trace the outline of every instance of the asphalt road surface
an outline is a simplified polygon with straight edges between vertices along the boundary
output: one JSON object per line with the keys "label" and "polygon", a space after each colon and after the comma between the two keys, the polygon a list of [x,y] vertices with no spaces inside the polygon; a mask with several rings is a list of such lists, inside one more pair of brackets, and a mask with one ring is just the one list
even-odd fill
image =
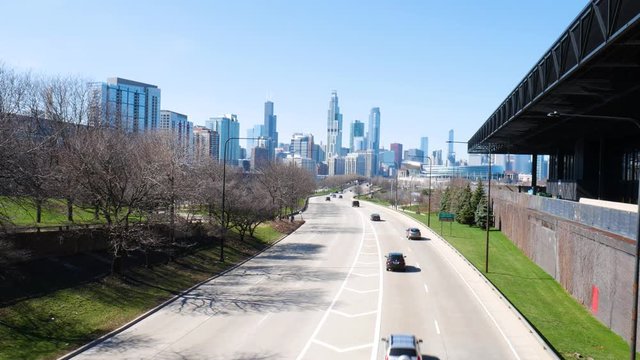
{"label": "asphalt road surface", "polygon": [[[385,343],[379,340],[391,333],[410,333],[422,339],[421,350],[424,359],[543,359],[555,357],[481,275],[447,244],[424,227],[400,213],[361,200],[359,209],[351,207],[351,193],[345,193],[342,198],[312,198],[308,210],[303,215],[306,222],[300,229],[260,255],[222,276],[213,279],[125,330],[77,355],[75,359],[384,359]],[[406,272],[386,272],[383,256],[390,251],[404,252],[408,267]],[[403,233],[408,226],[421,228],[422,240],[406,240]],[[380,213],[382,221],[369,221],[369,214]]]}

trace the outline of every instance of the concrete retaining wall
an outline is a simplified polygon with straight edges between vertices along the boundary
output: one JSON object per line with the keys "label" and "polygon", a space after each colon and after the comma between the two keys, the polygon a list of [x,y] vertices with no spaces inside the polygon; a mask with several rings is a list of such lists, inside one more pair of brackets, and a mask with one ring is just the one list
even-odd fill
{"label": "concrete retaining wall", "polygon": [[[561,285],[600,320],[618,334],[628,339],[631,331],[632,293],[635,247],[635,233],[637,226],[637,213],[604,208],[591,205],[513,192],[506,190],[492,189],[496,225],[530,258],[556,279]],[[598,302],[594,301],[597,292]]]}

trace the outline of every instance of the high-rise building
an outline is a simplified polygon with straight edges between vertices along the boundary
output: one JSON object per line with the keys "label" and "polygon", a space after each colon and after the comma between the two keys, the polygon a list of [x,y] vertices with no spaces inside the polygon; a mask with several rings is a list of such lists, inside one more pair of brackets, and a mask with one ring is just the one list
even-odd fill
{"label": "high-rise building", "polygon": [[404,152],[404,160],[411,161],[419,162],[422,163],[424,158],[424,153],[419,149],[409,149]]}
{"label": "high-rise building", "polygon": [[179,113],[167,110],[160,110],[160,119],[158,129],[172,132],[177,142],[188,152],[192,152],[193,140],[193,123],[189,121],[187,116]]}
{"label": "high-rise building", "polygon": [[401,164],[402,160],[403,150],[403,145],[398,143],[392,143],[390,146],[390,150],[395,153],[394,161],[396,169],[397,168],[399,168]]}
{"label": "high-rise building", "polygon": [[291,155],[297,155],[303,158],[313,159],[312,153],[313,149],[313,135],[310,134],[294,133],[291,138],[290,151]]}
{"label": "high-rise building", "polygon": [[370,176],[376,175],[379,168],[378,154],[380,146],[380,111],[379,107],[375,107],[371,109],[369,119],[369,126],[367,136],[368,146],[367,148],[373,151],[373,171]]}
{"label": "high-rise building", "polygon": [[264,109],[264,136],[270,139],[267,145],[270,160],[275,159],[275,148],[278,143],[277,121],[277,117],[274,113],[274,103],[270,101],[266,101]]}
{"label": "high-rise building", "polygon": [[143,132],[157,129],[159,124],[160,116],[160,106],[161,90],[155,85],[148,84],[121,78],[115,77],[108,78],[106,83],[98,83],[94,84],[95,88],[99,91],[101,108],[101,112],[99,120],[101,124],[121,129],[128,132]]}
{"label": "high-rise building", "polygon": [[354,120],[351,124],[350,133],[350,148],[349,146],[351,152],[355,152],[360,150],[364,150],[363,145],[366,146],[365,141],[365,128],[364,123],[358,120]]}
{"label": "high-rise building", "polygon": [[434,162],[433,166],[434,165],[443,165],[442,150],[434,150],[432,153],[432,158]]}
{"label": "high-rise building", "polygon": [[449,131],[449,138],[447,159],[450,166],[454,165],[456,161],[456,158],[454,148],[454,130],[452,129],[450,130]]}
{"label": "high-rise building", "polygon": [[420,151],[421,149],[423,153],[425,158],[423,159],[423,163],[428,163],[429,160],[426,159],[429,157],[428,143],[429,145],[429,138],[427,137],[421,137],[420,140]]}
{"label": "high-rise building", "polygon": [[[259,124],[247,130],[247,137],[246,141],[247,151],[249,154],[253,154],[253,150],[261,140],[259,139],[265,137],[264,124]],[[268,151],[270,149],[267,149],[267,153]]]}
{"label": "high-rise building", "polygon": [[219,149],[219,138],[218,133],[206,127],[197,125],[193,127],[194,143],[194,156],[196,160],[202,160],[206,158],[217,159],[219,158],[218,147]]}
{"label": "high-rise building", "polygon": [[312,159],[317,162],[315,163],[320,163],[324,161],[325,159],[325,152],[322,145],[320,144],[313,144],[312,151]]}
{"label": "high-rise building", "polygon": [[251,159],[250,161],[252,169],[259,169],[265,166],[269,163],[269,158],[268,149],[265,147],[257,146],[252,149],[251,155]]}
{"label": "high-rise building", "polygon": [[225,155],[225,146],[226,148],[226,162],[230,164],[237,165],[240,158],[239,131],[240,126],[236,114],[226,114],[221,117],[213,117],[206,121],[206,125],[219,134],[219,145],[218,152],[220,160],[223,160]]}
{"label": "high-rise building", "polygon": [[365,168],[366,157],[364,153],[350,153],[344,158],[345,162],[345,175],[358,175],[365,176],[366,166]]}
{"label": "high-rise building", "polygon": [[342,146],[342,115],[340,112],[338,101],[337,91],[333,90],[332,93],[328,111],[327,126],[327,137],[326,158],[329,159],[335,156],[339,156]]}

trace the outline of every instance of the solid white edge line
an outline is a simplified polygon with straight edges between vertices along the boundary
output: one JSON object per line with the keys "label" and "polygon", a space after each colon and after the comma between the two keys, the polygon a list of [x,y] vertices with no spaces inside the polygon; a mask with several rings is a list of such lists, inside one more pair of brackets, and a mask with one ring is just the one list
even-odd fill
{"label": "solid white edge line", "polygon": [[349,271],[336,295],[327,309],[326,309],[324,314],[313,333],[296,359],[301,360],[304,356],[325,322],[338,299],[341,295],[347,283],[347,282],[357,263],[362,246],[364,242],[365,234],[365,224],[363,216],[360,212],[358,212],[361,218],[362,224],[362,235],[360,244],[358,248],[358,252],[354,259]]}
{"label": "solid white edge line", "polygon": [[429,292],[427,284],[425,282],[424,286],[425,292],[428,293]]}
{"label": "solid white edge line", "polygon": [[492,321],[508,345],[514,355],[516,359],[521,360],[518,354],[510,341],[495,319],[491,314],[486,306],[471,286],[462,275],[458,270],[451,262],[451,261],[444,256],[440,250],[436,247],[437,251],[440,252],[441,257],[446,261],[459,276],[461,279],[467,286],[476,299],[482,307],[487,315]]}
{"label": "solid white edge line", "polygon": [[371,353],[371,360],[376,360],[378,357],[378,350],[380,338],[381,324],[381,320],[383,292],[383,267],[384,261],[383,261],[379,238],[378,237],[377,232],[373,226],[370,226],[373,232],[377,247],[379,263],[379,289],[378,304],[376,320],[373,342],[373,345]]}
{"label": "solid white edge line", "polygon": [[440,331],[437,320],[434,320],[434,322],[437,334],[440,334]]}

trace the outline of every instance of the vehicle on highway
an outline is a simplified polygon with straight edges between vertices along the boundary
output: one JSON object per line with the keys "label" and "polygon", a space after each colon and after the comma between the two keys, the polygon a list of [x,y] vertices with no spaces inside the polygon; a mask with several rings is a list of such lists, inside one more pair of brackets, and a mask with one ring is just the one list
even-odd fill
{"label": "vehicle on highway", "polygon": [[402,253],[398,252],[389,252],[386,256],[386,271],[406,271],[405,257]]}
{"label": "vehicle on highway", "polygon": [[391,334],[386,338],[380,339],[386,343],[385,356],[385,360],[404,360],[402,359],[419,360],[422,358],[419,344],[422,343],[422,339],[417,339],[414,335],[406,334]]}
{"label": "vehicle on highway", "polygon": [[370,220],[373,221],[380,221],[381,219],[379,214],[377,213],[372,213],[370,216]]}
{"label": "vehicle on highway", "polygon": [[417,228],[410,228],[406,229],[406,235],[407,239],[421,239],[421,233],[419,229]]}
{"label": "vehicle on highway", "polygon": [[344,197],[341,195],[339,195],[338,198],[340,198],[340,199]]}
{"label": "vehicle on highway", "polygon": [[353,200],[352,203],[352,207],[359,207],[360,204],[358,200]]}
{"label": "vehicle on highway", "polygon": [[336,198],[336,194],[334,193],[330,195],[332,196],[330,197]]}
{"label": "vehicle on highway", "polygon": [[328,195],[325,199],[325,201],[330,201],[331,199]]}

